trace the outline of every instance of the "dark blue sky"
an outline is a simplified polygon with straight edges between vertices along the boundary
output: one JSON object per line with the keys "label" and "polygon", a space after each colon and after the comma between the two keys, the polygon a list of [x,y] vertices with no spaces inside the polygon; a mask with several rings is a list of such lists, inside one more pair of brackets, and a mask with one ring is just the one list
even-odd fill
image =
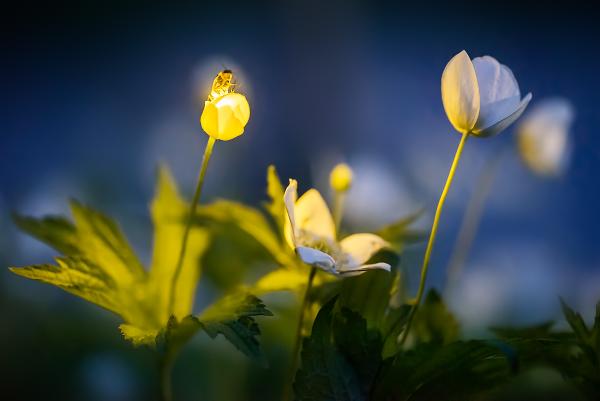
{"label": "dark blue sky", "polygon": [[[473,252],[475,260],[498,251],[494,244],[510,254],[512,245],[537,250],[560,271],[567,269],[592,275],[599,284],[600,254],[598,248],[600,148],[598,101],[600,58],[597,42],[600,32],[592,9],[577,4],[549,6],[502,3],[501,7],[463,3],[444,4],[422,3],[411,7],[342,0],[327,2],[301,0],[288,2],[186,4],[170,7],[136,4],[54,5],[50,8],[31,7],[10,13],[2,39],[0,166],[0,204],[5,228],[7,211],[16,209],[31,213],[63,211],[69,196],[77,196],[121,218],[136,242],[145,242],[146,206],[152,192],[153,172],[159,160],[167,160],[188,193],[191,189],[205,139],[198,123],[202,103],[197,87],[222,64],[241,68],[253,113],[245,135],[230,143],[219,143],[208,176],[207,197],[226,196],[256,203],[263,198],[265,166],[275,162],[284,177],[298,177],[304,187],[323,178],[317,167],[329,168],[336,160],[374,160],[404,184],[396,190],[410,198],[393,214],[404,215],[420,204],[432,210],[458,140],[444,114],[440,98],[440,75],[448,59],[464,48],[473,57],[489,53],[512,68],[523,92],[533,91],[534,100],[559,95],[571,100],[577,112],[573,132],[574,155],[566,176],[554,181],[536,179],[513,157],[505,161]],[[447,259],[467,199],[483,160],[501,146],[512,146],[511,130],[496,138],[470,141],[441,230],[437,260],[440,266]],[[5,263],[38,261],[30,253],[12,249],[4,254]]]}

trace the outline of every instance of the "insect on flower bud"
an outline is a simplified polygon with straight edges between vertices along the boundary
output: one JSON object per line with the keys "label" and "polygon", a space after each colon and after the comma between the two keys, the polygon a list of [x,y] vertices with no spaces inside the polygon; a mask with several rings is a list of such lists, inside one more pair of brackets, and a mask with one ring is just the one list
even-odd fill
{"label": "insect on flower bud", "polygon": [[233,79],[233,73],[229,70],[224,70],[217,75],[214,81],[203,111],[200,120],[203,130],[210,136],[216,139],[225,141],[233,139],[239,136],[243,133],[250,116],[250,108],[246,97],[242,94],[234,92],[236,84]]}
{"label": "insect on flower bud", "polygon": [[353,177],[353,173],[351,169],[348,165],[344,163],[340,163],[335,166],[331,172],[330,177],[330,186],[336,191],[341,192],[345,192],[349,190],[352,184]]}

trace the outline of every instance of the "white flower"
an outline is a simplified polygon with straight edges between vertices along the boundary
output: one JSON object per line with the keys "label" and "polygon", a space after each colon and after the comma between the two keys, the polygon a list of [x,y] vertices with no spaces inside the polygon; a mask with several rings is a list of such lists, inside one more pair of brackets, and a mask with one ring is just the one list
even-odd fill
{"label": "white flower", "polygon": [[389,271],[391,266],[386,263],[365,264],[375,253],[389,245],[386,241],[376,235],[368,233],[354,234],[349,236],[338,242],[333,218],[323,198],[317,190],[311,189],[297,199],[297,180],[291,180],[285,192],[284,199],[288,216],[285,226],[285,238],[288,243],[304,263],[324,270],[335,275],[352,276],[361,274],[370,269],[381,269]]}
{"label": "white flower", "polygon": [[443,72],[441,86],[443,105],[449,120],[456,130],[464,134],[470,134],[481,137],[488,137],[497,134],[508,127],[522,114],[532,97],[531,92],[521,99],[519,86],[511,70],[506,66],[501,64],[494,58],[489,56],[477,57],[471,61],[467,53],[463,50],[449,61]]}
{"label": "white flower", "polygon": [[538,103],[525,117],[518,127],[517,132],[517,143],[520,155],[526,165],[538,174],[551,176],[560,174],[566,166],[569,154],[569,146],[568,133],[574,117],[574,112],[569,100],[558,98],[552,98]]}

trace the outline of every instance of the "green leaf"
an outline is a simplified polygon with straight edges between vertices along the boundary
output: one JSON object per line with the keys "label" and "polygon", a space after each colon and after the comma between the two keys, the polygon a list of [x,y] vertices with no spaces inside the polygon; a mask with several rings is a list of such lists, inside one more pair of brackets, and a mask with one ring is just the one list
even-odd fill
{"label": "green leaf", "polygon": [[405,245],[424,241],[427,237],[428,233],[420,230],[413,229],[409,227],[423,215],[424,209],[421,209],[395,222],[385,226],[376,231],[375,233],[390,243],[396,251],[401,251]]}
{"label": "green leaf", "polygon": [[414,320],[411,334],[417,343],[423,343],[448,344],[457,340],[459,336],[459,325],[453,314],[449,311],[436,290],[431,289],[428,293],[422,305],[417,311]]}
{"label": "green leaf", "polygon": [[443,346],[435,344],[422,344],[411,350],[398,354],[394,360],[388,362],[377,385],[373,399],[391,399],[399,401],[427,401],[434,400],[457,401],[480,400],[482,394],[505,382],[510,376],[510,365],[505,354],[497,347],[491,343],[483,341],[468,341],[466,342],[457,342]]}
{"label": "green leaf", "polygon": [[580,314],[576,312],[567,305],[562,298],[560,300],[564,316],[571,327],[576,336],[580,341],[584,343],[588,343],[590,335],[590,333],[583,319]]}
{"label": "green leaf", "polygon": [[301,355],[301,368],[297,371],[294,384],[295,400],[300,401],[361,401],[366,399],[360,388],[357,376],[351,365],[338,350],[333,343],[333,331],[332,327],[333,311],[336,301],[336,297],[322,307],[315,320],[310,338],[304,340]]}
{"label": "green leaf", "polygon": [[113,280],[105,273],[100,269],[80,257],[63,257],[61,258],[56,258],[57,265],[46,264],[36,265],[20,268],[13,267],[9,269],[13,272],[24,277],[54,285],[66,291],[113,312],[120,313],[122,308],[119,292],[119,290]]}
{"label": "green leaf", "polygon": [[283,200],[284,192],[284,188],[281,182],[274,165],[269,165],[267,172],[267,194],[269,198],[269,202],[267,202],[265,207],[275,222],[279,232],[283,234],[285,220],[287,217],[287,213],[285,209],[285,205]]}
{"label": "green leaf", "polygon": [[61,216],[48,216],[40,219],[13,214],[13,220],[20,229],[43,242],[62,253],[66,255],[76,255],[80,253],[77,243],[77,231],[73,224],[65,218]]}
{"label": "green leaf", "polygon": [[342,285],[339,302],[342,307],[346,307],[357,312],[366,319],[370,328],[380,328],[387,309],[389,304],[391,290],[393,283],[393,276],[388,272],[380,270],[370,270],[361,275],[345,279]]}
{"label": "green leaf", "polygon": [[[179,194],[174,180],[166,167],[162,166],[159,170],[155,195],[151,205],[151,215],[154,228],[154,244],[147,293],[147,297],[152,297],[151,302],[161,325],[166,325],[169,318],[169,302],[172,280],[179,258],[185,227],[185,220],[189,214],[189,204],[183,200]],[[173,310],[176,317],[180,320],[191,314],[197,285],[201,272],[200,265],[201,257],[206,251],[210,242],[210,237],[208,231],[197,227],[192,227],[189,236],[185,255],[175,291]]]}
{"label": "green leaf", "polygon": [[219,200],[208,205],[199,206],[197,213],[196,224],[205,225],[210,223],[225,224],[232,224],[247,233],[266,249],[273,258],[281,265],[290,265],[296,262],[291,250],[282,242],[265,217],[260,211],[237,202],[225,200]]}
{"label": "green leaf", "polygon": [[71,201],[71,208],[77,233],[77,246],[81,254],[87,259],[101,266],[114,280],[121,287],[127,287],[136,281],[145,279],[146,273],[141,263],[118,226],[113,220],[101,213],[76,201]]}
{"label": "green leaf", "polygon": [[240,351],[249,357],[264,365],[266,361],[261,351],[259,343],[256,337],[261,333],[254,317],[259,316],[272,316],[272,313],[267,309],[261,300],[250,294],[234,294],[223,298],[216,303],[205,310],[198,318],[198,320],[203,328],[211,338],[215,338],[217,335],[221,334]]}
{"label": "green leaf", "polygon": [[387,312],[386,318],[381,328],[384,341],[382,352],[382,356],[384,359],[395,355],[401,348],[400,344],[398,343],[400,335],[404,329],[408,319],[412,307],[408,305],[403,305],[396,308],[394,307],[390,307]]}
{"label": "green leaf", "polygon": [[334,340],[337,348],[353,368],[360,386],[363,397],[367,397],[378,372],[382,359],[381,355],[382,349],[382,339],[379,330],[368,329],[366,320],[358,313],[346,308],[342,308],[340,312],[334,315],[333,324],[333,330]]}
{"label": "green leaf", "polygon": [[159,330],[155,329],[146,329],[138,327],[133,325],[127,324],[121,324],[119,328],[124,338],[132,343],[136,347],[145,345],[154,347],[156,344],[156,338],[159,334]]}
{"label": "green leaf", "polygon": [[551,321],[527,327],[518,328],[512,327],[493,327],[489,329],[497,336],[502,339],[534,339],[549,338],[553,335],[551,331],[554,324],[554,322]]}

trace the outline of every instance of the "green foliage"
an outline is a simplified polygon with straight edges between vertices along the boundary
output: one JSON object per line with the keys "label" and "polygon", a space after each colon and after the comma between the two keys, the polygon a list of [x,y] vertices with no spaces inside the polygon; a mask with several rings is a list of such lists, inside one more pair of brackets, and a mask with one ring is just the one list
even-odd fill
{"label": "green foliage", "polygon": [[265,207],[273,219],[279,232],[283,234],[285,218],[287,218],[284,201],[283,202],[284,188],[277,173],[275,166],[269,165],[267,173],[267,193],[269,200],[265,205]]}
{"label": "green foliage", "polygon": [[424,241],[427,237],[427,233],[423,231],[414,229],[409,227],[422,216],[424,210],[418,210],[418,211],[402,218],[397,221],[383,227],[376,231],[375,233],[390,243],[395,250],[399,252],[403,250],[406,245]]}
{"label": "green foliage", "polygon": [[[42,264],[10,269],[16,274],[53,285],[120,315],[125,322],[119,326],[123,336],[137,346],[146,345],[160,348],[178,348],[202,327],[212,338],[221,333],[240,350],[252,358],[261,359],[257,337],[259,331],[253,316],[271,315],[260,300],[248,294],[234,295],[219,301],[199,317],[192,316],[192,307],[201,269],[200,262],[210,242],[210,231],[198,225],[191,230],[186,254],[176,288],[172,289],[172,279],[177,262],[189,206],[179,195],[174,182],[167,170],[162,168],[159,173],[156,195],[151,206],[151,214],[154,227],[154,246],[150,270],[146,271],[115,222],[103,214],[75,201],[71,202],[72,222],[62,217],[47,217],[39,219],[15,215],[15,222],[24,231],[48,244],[64,256],[56,257],[56,264]],[[234,219],[249,219],[248,227],[259,227],[263,217],[236,205],[220,203],[210,209],[213,214],[225,213],[229,207]],[[175,295],[172,315],[168,309],[171,292]],[[269,240],[278,241],[264,235],[263,242],[269,245]]]}
{"label": "green foliage", "polygon": [[[297,400],[323,401],[328,400],[378,400],[382,399],[405,400],[476,400],[483,393],[507,381],[512,375],[509,349],[496,343],[485,341],[450,341],[449,337],[442,340],[438,335],[422,337],[415,347],[401,350],[397,345],[393,355],[386,357],[384,350],[390,326],[394,326],[401,315],[404,320],[409,312],[407,308],[392,309],[388,306],[370,307],[363,309],[371,318],[366,318],[356,311],[344,306],[350,296],[345,285],[339,298],[332,299],[320,310],[314,323],[310,338],[304,341],[302,353],[302,365],[296,375],[294,386]],[[436,315],[443,309],[440,297],[432,294],[429,298],[430,306],[424,311]],[[363,285],[368,288],[378,277],[371,277],[359,283],[352,283],[352,287]],[[447,334],[446,329],[435,333]]]}
{"label": "green foliage", "polygon": [[493,332],[504,341],[516,350],[516,361],[515,366],[520,370],[528,370],[543,366],[552,368],[558,372],[584,396],[590,400],[597,400],[600,393],[600,345],[598,341],[600,334],[600,302],[596,306],[596,315],[592,326],[588,327],[580,314],[569,307],[565,302],[561,300],[563,313],[572,331],[566,332],[557,332],[552,330],[553,323],[546,323],[530,327],[517,329],[509,328],[494,328]]}
{"label": "green foliage", "polygon": [[428,293],[423,303],[417,311],[414,320],[411,333],[410,334],[416,343],[425,343],[448,344],[459,339],[459,325],[456,319],[443,302],[439,294],[435,289],[431,289]]}
{"label": "green foliage", "polygon": [[250,294],[235,294],[222,299],[203,312],[197,319],[208,335],[213,338],[221,334],[231,342],[236,348],[249,357],[266,366],[266,361],[261,352],[259,343],[256,337],[260,334],[259,328],[254,318],[256,316],[272,316],[272,313],[267,309],[261,300]]}
{"label": "green foliage", "polygon": [[332,326],[333,314],[336,298],[324,305],[318,314],[314,323],[311,336],[303,342],[301,360],[302,368],[297,372],[293,386],[297,401],[319,401],[323,400],[340,401],[356,401],[365,400],[366,396],[361,390],[358,380],[357,373],[349,362],[335,345]]}
{"label": "green foliage", "polygon": [[460,341],[444,345],[437,343],[422,344],[413,349],[400,353],[391,361],[386,364],[376,389],[374,399],[385,399],[418,401],[435,400],[461,401],[481,399],[480,395],[505,382],[510,376],[510,365],[505,353],[493,344],[485,341]]}

